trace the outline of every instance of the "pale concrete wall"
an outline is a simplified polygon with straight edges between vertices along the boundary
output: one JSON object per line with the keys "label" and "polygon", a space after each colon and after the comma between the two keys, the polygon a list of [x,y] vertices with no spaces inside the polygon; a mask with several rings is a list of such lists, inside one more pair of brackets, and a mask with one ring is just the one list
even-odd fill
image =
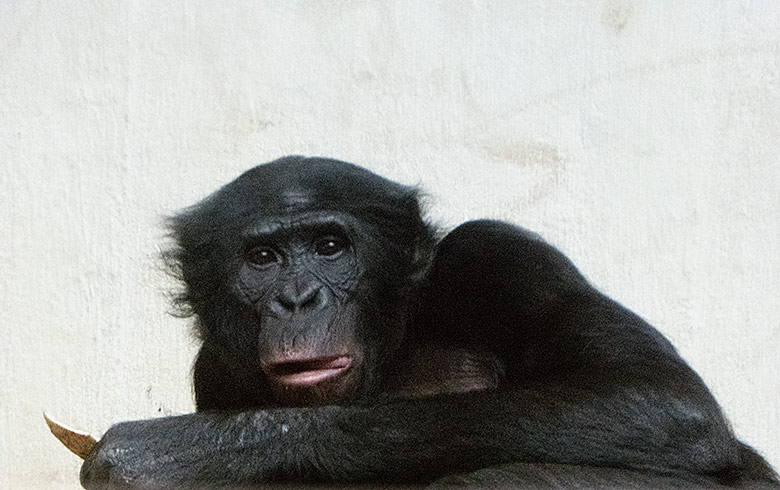
{"label": "pale concrete wall", "polygon": [[357,162],[400,181],[424,184],[432,197],[431,215],[446,226],[480,215],[509,219],[536,230],[562,248],[597,285],[651,321],[668,336],[707,381],[732,420],[736,431],[780,466],[780,192],[780,1],[578,1],[561,6],[547,1],[239,2],[45,2],[0,0],[0,476],[0,488],[75,488],[78,462],[48,434],[40,414],[44,408],[74,425],[98,432],[117,420],[191,411],[188,375],[193,348],[185,323],[168,316],[164,293],[172,283],[155,268],[155,257],[162,242],[161,216],[199,199],[250,166],[289,153],[331,156]]}

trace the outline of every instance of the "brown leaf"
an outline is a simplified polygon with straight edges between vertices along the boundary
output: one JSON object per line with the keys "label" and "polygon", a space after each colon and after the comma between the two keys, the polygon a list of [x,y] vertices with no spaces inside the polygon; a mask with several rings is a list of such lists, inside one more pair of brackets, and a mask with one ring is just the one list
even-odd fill
{"label": "brown leaf", "polygon": [[96,438],[89,434],[63,425],[53,420],[44,412],[44,417],[49,428],[52,433],[65,447],[78,456],[83,459],[88,455],[97,442]]}

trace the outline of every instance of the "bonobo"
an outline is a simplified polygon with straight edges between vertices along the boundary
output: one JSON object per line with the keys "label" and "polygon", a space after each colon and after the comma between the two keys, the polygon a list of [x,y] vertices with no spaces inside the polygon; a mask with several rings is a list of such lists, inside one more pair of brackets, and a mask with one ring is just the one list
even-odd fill
{"label": "bonobo", "polygon": [[86,488],[157,488],[255,484],[276,481],[425,483],[467,472],[489,479],[515,469],[517,487],[526,480],[575,483],[601,477],[628,488],[632,481],[678,481],[730,486],[776,485],[776,474],[760,456],[735,438],[716,401],[698,376],[659,332],[631,311],[594,289],[564,255],[533,233],[505,222],[483,220],[464,223],[443,237],[422,218],[417,190],[388,180],[355,165],[329,159],[294,156],[257,166],[169,222],[175,247],[165,255],[184,287],[176,303],[193,317],[202,344],[193,370],[197,413],[121,424],[110,429],[85,461],[80,477]]}

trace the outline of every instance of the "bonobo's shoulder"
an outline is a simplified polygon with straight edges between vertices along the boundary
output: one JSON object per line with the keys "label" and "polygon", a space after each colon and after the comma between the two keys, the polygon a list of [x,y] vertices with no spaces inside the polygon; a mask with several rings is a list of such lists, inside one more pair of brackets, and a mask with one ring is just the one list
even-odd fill
{"label": "bonobo's shoulder", "polygon": [[518,240],[531,242],[546,243],[542,237],[534,232],[509,222],[489,219],[480,219],[465,222],[458,226],[445,236],[445,240],[498,240],[507,239],[516,241]]}
{"label": "bonobo's shoulder", "polygon": [[462,260],[466,257],[482,262],[493,261],[501,267],[523,267],[532,266],[537,267],[543,262],[554,269],[559,274],[566,270],[579,277],[577,269],[563,253],[536,233],[514,224],[499,220],[481,219],[466,222],[457,227],[444,237],[439,244],[437,253],[440,257],[443,255],[449,258],[458,257]]}

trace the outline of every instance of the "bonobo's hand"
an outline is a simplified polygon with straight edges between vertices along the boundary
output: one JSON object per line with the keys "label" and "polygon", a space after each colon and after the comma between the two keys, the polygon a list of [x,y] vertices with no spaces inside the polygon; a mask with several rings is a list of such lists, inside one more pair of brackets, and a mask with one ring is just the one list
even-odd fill
{"label": "bonobo's hand", "polygon": [[220,464],[219,457],[213,458],[219,445],[213,436],[216,432],[214,425],[220,425],[221,417],[211,417],[194,414],[181,416],[119,423],[109,430],[86,457],[80,475],[82,485],[87,489],[168,489],[188,486],[214,475],[209,467]]}
{"label": "bonobo's hand", "polygon": [[122,423],[114,426],[107,432],[87,456],[81,469],[80,477],[82,485],[87,489],[132,488],[153,488],[162,486],[160,469],[165,466],[166,459],[170,458],[172,452],[170,435],[166,435],[166,431],[155,432],[152,426],[157,425],[155,420],[147,420]]}

